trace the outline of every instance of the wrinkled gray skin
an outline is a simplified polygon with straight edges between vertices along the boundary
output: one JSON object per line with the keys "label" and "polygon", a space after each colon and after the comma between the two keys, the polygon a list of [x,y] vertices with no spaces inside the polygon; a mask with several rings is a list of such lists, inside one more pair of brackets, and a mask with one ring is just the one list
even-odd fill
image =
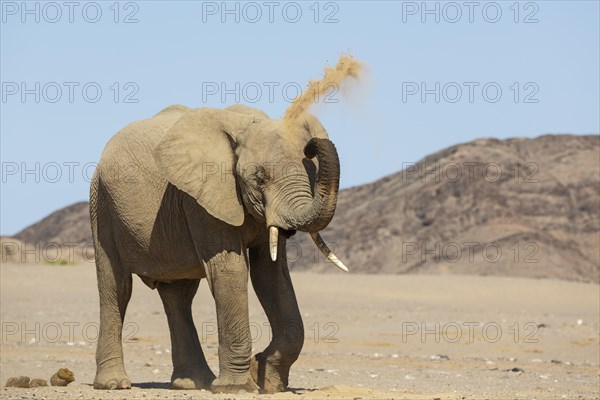
{"label": "wrinkled gray skin", "polygon": [[[304,338],[303,326],[288,269],[285,252],[285,240],[296,230],[315,232],[324,228],[333,217],[339,182],[339,161],[334,147],[317,118],[307,116],[284,131],[282,121],[269,119],[262,111],[238,105],[224,110],[171,106],[149,119],[130,124],[113,137],[105,147],[91,184],[90,207],[100,299],[100,333],[96,351],[97,371],[93,386],[98,389],[127,389],[132,385],[124,369],[121,331],[127,305],[131,295],[132,274],[138,275],[147,286],[157,289],[164,305],[171,335],[173,364],[172,387],[181,389],[206,388],[216,392],[236,393],[240,390],[256,392],[259,386],[267,392],[284,391],[287,386],[290,367],[300,354]],[[206,362],[192,318],[191,303],[202,278],[206,278],[216,304],[219,344],[219,375],[216,379]],[[249,328],[247,288],[248,274],[272,327],[272,340],[266,350],[252,357]],[[277,262],[271,260],[268,242],[268,226],[280,228]]]}

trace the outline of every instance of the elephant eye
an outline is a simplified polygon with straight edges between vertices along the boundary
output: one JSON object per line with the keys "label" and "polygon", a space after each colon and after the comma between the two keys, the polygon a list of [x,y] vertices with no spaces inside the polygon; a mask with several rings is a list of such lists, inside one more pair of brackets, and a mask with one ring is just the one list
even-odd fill
{"label": "elephant eye", "polygon": [[263,168],[259,168],[255,173],[255,179],[258,186],[259,187],[264,187],[270,178],[268,172]]}

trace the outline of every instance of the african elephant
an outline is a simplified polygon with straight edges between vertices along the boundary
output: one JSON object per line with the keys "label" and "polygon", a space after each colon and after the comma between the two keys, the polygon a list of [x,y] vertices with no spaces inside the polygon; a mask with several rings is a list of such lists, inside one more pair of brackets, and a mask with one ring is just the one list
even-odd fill
{"label": "african elephant", "polygon": [[[181,389],[206,388],[216,392],[236,393],[240,390],[276,392],[286,390],[290,367],[298,357],[304,341],[302,321],[286,262],[285,241],[298,230],[309,232],[320,250],[334,263],[344,270],[344,266],[329,250],[318,233],[329,224],[335,212],[339,183],[339,159],[335,148],[321,124],[314,116],[307,114],[292,123],[271,119],[261,111],[238,105],[223,109],[192,109],[178,105],[166,108],[151,118],[132,123],[115,135],[106,145],[91,182],[90,207],[100,303],[100,330],[96,353],[97,370],[93,386],[98,389],[127,389],[132,385],[124,369],[121,331],[132,287],[132,274],[137,274],[148,287],[157,289],[164,305],[171,336],[173,371],[171,379],[172,387]],[[212,373],[202,351],[191,313],[192,300],[203,277],[207,279],[217,310],[219,378]],[[247,294],[248,275],[272,328],[272,341],[264,351],[252,357]]]}

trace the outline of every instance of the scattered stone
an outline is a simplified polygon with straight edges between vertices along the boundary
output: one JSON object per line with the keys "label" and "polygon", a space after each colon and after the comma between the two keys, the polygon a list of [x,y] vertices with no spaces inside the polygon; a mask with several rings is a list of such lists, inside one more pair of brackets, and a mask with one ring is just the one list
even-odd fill
{"label": "scattered stone", "polygon": [[45,379],[35,378],[30,381],[29,386],[31,388],[47,386],[49,385]]}
{"label": "scattered stone", "polygon": [[26,376],[21,376],[17,377],[12,377],[8,379],[5,385],[5,387],[9,387],[28,388],[29,386],[30,378]]}
{"label": "scattered stone", "polygon": [[441,355],[440,354],[429,357],[432,360],[449,360],[449,356],[445,355]]}
{"label": "scattered stone", "polygon": [[550,361],[552,364],[562,364],[562,361],[553,359]]}
{"label": "scattered stone", "polygon": [[520,374],[525,372],[522,368],[514,367],[505,371],[517,373]]}
{"label": "scattered stone", "polygon": [[75,379],[73,372],[66,368],[61,368],[50,378],[50,382],[52,386],[66,386],[70,383],[74,381]]}
{"label": "scattered stone", "polygon": [[547,328],[548,326],[548,325],[544,323],[541,323],[537,325],[537,328]]}

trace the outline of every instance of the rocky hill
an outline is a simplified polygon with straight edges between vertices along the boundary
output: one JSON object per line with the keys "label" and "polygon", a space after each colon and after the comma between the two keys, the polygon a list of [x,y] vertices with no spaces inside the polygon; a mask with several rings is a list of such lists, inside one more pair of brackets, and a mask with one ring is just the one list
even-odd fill
{"label": "rocky hill", "polygon": [[[340,193],[335,219],[323,233],[324,238],[353,272],[398,274],[403,273],[493,275],[555,278],[599,282],[600,271],[600,136],[548,135],[533,139],[482,139],[444,149],[399,172],[369,184],[345,190]],[[54,213],[15,236],[24,242],[90,242],[91,238],[87,203],[77,203]],[[300,232],[288,242],[288,256],[291,268],[297,270],[331,271],[336,268],[324,260],[306,234]]]}
{"label": "rocky hill", "polygon": [[[351,270],[369,273],[407,273],[496,275],[557,278],[598,282],[600,266],[600,136],[547,135],[533,139],[483,139],[450,147],[431,155],[398,173],[369,184],[346,190],[340,194],[335,218],[323,234],[325,239]],[[295,269],[332,269],[322,258],[316,258],[309,239],[302,234],[288,250],[289,254],[303,254],[293,265]]]}
{"label": "rocky hill", "polygon": [[92,237],[90,225],[89,206],[87,202],[79,202],[54,212],[38,222],[24,229],[15,235],[14,237],[26,243],[47,243],[51,242],[61,244],[71,242],[92,242]]}

